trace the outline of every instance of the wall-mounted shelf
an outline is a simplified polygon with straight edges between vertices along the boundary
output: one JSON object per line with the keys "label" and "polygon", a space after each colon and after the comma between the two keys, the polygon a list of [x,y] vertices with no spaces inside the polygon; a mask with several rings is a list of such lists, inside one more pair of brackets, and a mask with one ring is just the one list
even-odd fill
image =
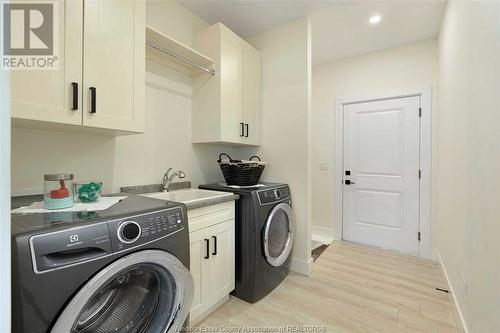
{"label": "wall-mounted shelf", "polygon": [[197,51],[161,33],[155,29],[149,26],[146,26],[146,57],[152,60],[174,68],[190,75],[196,75],[202,73],[207,73],[211,75],[215,75],[214,66],[215,62],[211,59]]}

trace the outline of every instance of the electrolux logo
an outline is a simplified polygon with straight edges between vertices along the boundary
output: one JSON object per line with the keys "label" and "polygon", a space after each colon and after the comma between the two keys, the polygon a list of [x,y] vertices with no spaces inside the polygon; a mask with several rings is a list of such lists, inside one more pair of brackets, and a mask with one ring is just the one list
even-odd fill
{"label": "electrolux logo", "polygon": [[16,70],[58,70],[58,2],[17,2],[2,2],[2,35],[3,39],[1,64],[3,69]]}

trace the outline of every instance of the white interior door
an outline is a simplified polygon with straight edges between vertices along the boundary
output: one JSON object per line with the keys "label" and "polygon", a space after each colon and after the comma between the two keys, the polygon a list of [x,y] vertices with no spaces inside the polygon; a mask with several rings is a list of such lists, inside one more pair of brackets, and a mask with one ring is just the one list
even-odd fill
{"label": "white interior door", "polygon": [[419,119],[420,97],[409,97],[343,105],[344,127],[344,145],[343,149],[344,169],[343,200],[343,239],[377,246],[412,255],[419,255],[418,233],[419,229],[419,146],[420,124]]}

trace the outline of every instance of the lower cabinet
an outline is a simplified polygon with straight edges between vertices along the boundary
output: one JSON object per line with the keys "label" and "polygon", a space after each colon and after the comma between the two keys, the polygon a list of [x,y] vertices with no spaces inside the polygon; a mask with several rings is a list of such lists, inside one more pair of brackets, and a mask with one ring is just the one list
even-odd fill
{"label": "lower cabinet", "polygon": [[[194,282],[194,295],[190,315],[190,325],[195,324],[205,317],[227,299],[230,292],[235,288],[235,246],[234,201],[230,203],[201,208],[188,212],[188,216],[192,214],[189,227],[194,226],[190,232],[190,269]],[[221,220],[231,216],[229,220]]]}

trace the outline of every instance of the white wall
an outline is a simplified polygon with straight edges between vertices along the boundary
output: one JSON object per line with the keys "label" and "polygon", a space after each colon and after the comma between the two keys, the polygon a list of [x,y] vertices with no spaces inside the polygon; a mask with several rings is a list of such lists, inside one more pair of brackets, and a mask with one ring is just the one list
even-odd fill
{"label": "white wall", "polygon": [[[412,43],[408,45],[359,56],[313,67],[312,86],[312,143],[311,147],[312,179],[312,213],[313,229],[316,233],[333,234],[333,228],[341,228],[341,221],[335,221],[334,201],[336,185],[333,178],[335,171],[335,99],[338,98],[388,92],[415,88],[425,85],[431,85],[433,98],[432,106],[433,112],[433,138],[436,139],[437,109],[437,44],[435,39]],[[436,225],[434,217],[431,233],[433,248],[436,242]],[[435,170],[436,160],[436,149],[433,149],[433,165]],[[326,165],[329,170],[320,170],[320,164]],[[435,216],[436,207],[433,207],[433,216]],[[436,147],[436,140],[433,140],[433,147]],[[433,187],[433,194],[438,190]]]}
{"label": "white wall", "polygon": [[311,258],[309,204],[310,206],[309,187],[308,152],[308,129],[310,110],[310,27],[308,18],[304,18],[257,35],[249,39],[250,43],[261,51],[263,73],[262,82],[262,145],[256,152],[269,163],[264,172],[263,181],[290,183],[293,199],[293,206],[296,222],[296,235],[293,252],[292,269],[309,275]]}
{"label": "white wall", "polygon": [[[146,134],[121,137],[116,138],[96,135],[14,128],[12,135],[12,187],[14,194],[43,193],[43,174],[49,173],[68,172],[74,173],[76,178],[82,180],[95,179],[104,180],[104,192],[117,192],[121,186],[159,183],[168,166],[184,170],[194,185],[222,180],[216,161],[219,152],[227,151],[236,155],[234,147],[210,145],[191,145],[191,78],[162,65],[149,61],[146,65]],[[194,32],[208,25],[176,2],[164,1],[147,1],[147,23],[187,45],[191,45]]]}
{"label": "white wall", "polygon": [[147,0],[146,12],[147,20],[147,24],[162,32],[167,34],[178,41],[188,46],[192,46],[192,42],[194,34],[208,26],[208,24],[181,5],[175,1],[155,0]]}
{"label": "white wall", "polygon": [[[451,283],[453,292],[471,333],[500,332],[500,120],[500,2],[452,2],[448,3],[439,39],[439,159],[437,181],[439,185],[438,209],[439,225],[438,250]],[[460,274],[467,281],[466,289]]]}

